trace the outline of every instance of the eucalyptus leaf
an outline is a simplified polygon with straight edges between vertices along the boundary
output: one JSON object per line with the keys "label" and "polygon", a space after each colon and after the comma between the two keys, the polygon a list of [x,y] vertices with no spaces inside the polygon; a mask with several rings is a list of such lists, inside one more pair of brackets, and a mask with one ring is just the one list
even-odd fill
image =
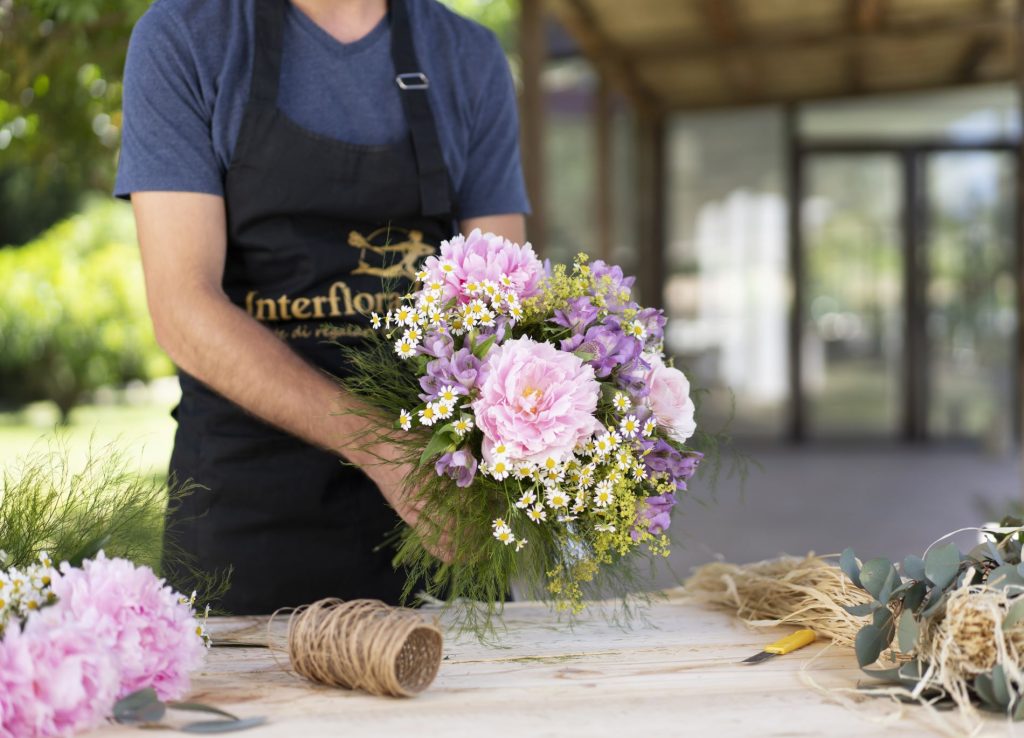
{"label": "eucalyptus leaf", "polygon": [[858,587],[863,588],[860,578],[860,568],[856,560],[855,554],[851,548],[846,548],[842,553],[840,557],[840,566],[842,570],[853,583]]}
{"label": "eucalyptus leaf", "polygon": [[903,598],[903,605],[905,610],[915,611],[919,608],[925,597],[928,591],[928,587],[927,582],[922,580],[914,583],[907,591]]}
{"label": "eucalyptus leaf", "polygon": [[913,555],[908,555],[903,562],[903,574],[908,577],[915,580],[922,580],[926,578],[925,569],[925,564],[924,560],[917,556]]}
{"label": "eucalyptus leaf", "polygon": [[116,722],[125,724],[158,722],[166,714],[166,707],[158,698],[155,691],[151,687],[132,693],[117,701],[113,709],[113,717]]}
{"label": "eucalyptus leaf", "polygon": [[910,653],[914,650],[919,636],[920,628],[911,611],[904,609],[900,617],[897,630],[898,642],[899,648],[902,653]]}
{"label": "eucalyptus leaf", "polygon": [[928,579],[939,589],[944,589],[956,578],[961,561],[960,551],[955,544],[950,543],[939,547],[933,548],[925,555],[925,572]]}
{"label": "eucalyptus leaf", "polygon": [[872,624],[863,627],[857,634],[855,641],[855,649],[859,666],[863,668],[876,662],[884,649],[889,643],[882,630]]}
{"label": "eucalyptus leaf", "polygon": [[872,614],[877,609],[882,606],[876,602],[870,602],[866,603],[853,605],[844,605],[843,609],[855,617],[863,617]]}
{"label": "eucalyptus leaf", "polygon": [[973,684],[975,691],[985,706],[998,710],[1005,709],[1005,706],[1000,705],[998,701],[993,688],[991,675],[986,674],[980,674],[975,677]]}
{"label": "eucalyptus leaf", "polygon": [[181,732],[196,734],[217,734],[244,730],[263,725],[267,722],[264,717],[253,717],[237,720],[220,720],[193,722],[180,727]]}
{"label": "eucalyptus leaf", "polygon": [[881,669],[870,669],[862,666],[861,671],[865,674],[881,681],[895,682],[899,681],[900,673],[900,667],[896,667]]}
{"label": "eucalyptus leaf", "polygon": [[886,607],[881,607],[873,614],[873,623],[882,633],[889,643],[894,636],[895,632],[892,612]]}
{"label": "eucalyptus leaf", "polygon": [[913,687],[920,683],[925,670],[920,662],[916,659],[899,665],[898,669],[900,681],[906,686]]}
{"label": "eucalyptus leaf", "polygon": [[1011,586],[1024,588],[1024,578],[1017,572],[1017,567],[1013,565],[1005,564],[994,569],[988,574],[987,583],[990,587],[1001,590]]}
{"label": "eucalyptus leaf", "polygon": [[1013,628],[1024,620],[1024,597],[1020,597],[1015,600],[1007,612],[1002,625],[1002,630],[1007,631]]}
{"label": "eucalyptus leaf", "polygon": [[1010,706],[1014,697],[1010,690],[1008,682],[1005,673],[1001,664],[996,664],[991,671],[992,687],[993,692],[998,702],[1004,709]]}
{"label": "eucalyptus leaf", "polygon": [[1018,700],[1013,710],[1012,717],[1013,721],[1019,721],[1024,719],[1024,699],[1018,699]]}
{"label": "eucalyptus leaf", "polygon": [[938,613],[944,608],[947,598],[946,593],[938,589],[933,589],[930,594],[930,598],[927,605],[921,613],[921,620],[932,617]]}
{"label": "eucalyptus leaf", "polygon": [[167,702],[166,705],[169,709],[184,711],[202,712],[219,715],[230,720],[238,721],[240,718],[222,709],[200,703],[186,702]]}
{"label": "eucalyptus leaf", "polygon": [[860,576],[863,588],[881,602],[886,603],[892,590],[899,582],[899,578],[894,566],[888,559],[876,558],[865,563],[861,569]]}

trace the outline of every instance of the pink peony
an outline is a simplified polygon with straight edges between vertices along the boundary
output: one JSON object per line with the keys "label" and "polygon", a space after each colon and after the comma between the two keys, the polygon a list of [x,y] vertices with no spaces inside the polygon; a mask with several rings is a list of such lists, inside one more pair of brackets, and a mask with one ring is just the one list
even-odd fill
{"label": "pink peony", "polygon": [[450,240],[441,242],[440,257],[432,256],[425,261],[424,267],[428,274],[428,281],[442,281],[445,286],[443,296],[445,301],[455,297],[462,303],[468,303],[472,298],[466,291],[464,287],[467,282],[481,282],[488,279],[496,283],[504,276],[508,276],[512,284],[511,290],[521,299],[537,295],[539,291],[539,283],[544,275],[543,265],[536,256],[530,244],[521,246],[492,233],[483,233],[475,228],[468,236],[457,235]]}
{"label": "pink peony", "polygon": [[677,369],[665,366],[659,358],[651,362],[653,367],[648,376],[650,391],[647,401],[659,426],[666,430],[670,438],[680,443],[685,443],[697,429],[694,417],[695,407],[689,395],[690,391],[689,382],[683,373]]}
{"label": "pink peony", "polygon": [[52,589],[58,600],[57,605],[41,610],[36,618],[41,624],[78,623],[87,628],[103,642],[115,658],[121,677],[118,698],[143,688],[153,687],[161,700],[178,699],[188,691],[190,672],[202,665],[206,649],[196,630],[199,626],[188,604],[181,604],[179,596],[147,567],[139,567],[124,559],[108,559],[101,553],[96,559],[85,561],[81,569],[62,564],[62,576],[53,580]]}
{"label": "pink peony", "polygon": [[68,736],[98,727],[110,714],[117,698],[119,683],[115,662],[105,643],[89,627],[72,622],[45,626],[36,618],[32,618],[23,632],[16,624],[9,625],[0,644],[0,738],[34,738],[46,736]]}
{"label": "pink peony", "polygon": [[551,457],[561,462],[579,445],[603,427],[594,416],[600,391],[593,369],[573,354],[561,351],[547,343],[538,343],[526,337],[509,341],[492,349],[486,359],[487,375],[480,387],[480,396],[472,403],[477,423],[484,435],[482,451],[485,460],[491,462],[493,446],[500,443],[508,446],[508,459],[513,462],[527,461],[539,463]]}

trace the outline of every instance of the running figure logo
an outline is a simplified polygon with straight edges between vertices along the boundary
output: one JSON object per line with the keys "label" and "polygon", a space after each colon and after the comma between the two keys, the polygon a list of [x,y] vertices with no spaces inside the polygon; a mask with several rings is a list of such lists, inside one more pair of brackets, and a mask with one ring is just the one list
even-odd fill
{"label": "running figure logo", "polygon": [[[355,275],[369,275],[387,279],[404,278],[414,282],[417,269],[417,263],[421,258],[434,254],[436,249],[422,240],[422,231],[414,230],[405,231],[408,240],[395,243],[388,242],[394,232],[405,230],[388,227],[382,227],[364,236],[356,231],[351,231],[348,237],[348,245],[361,250],[358,266],[351,273]],[[366,261],[366,251],[371,251],[381,257],[383,262],[382,266],[373,266]],[[395,255],[401,257],[398,262],[387,264]],[[383,240],[383,245],[377,245],[373,242]]]}

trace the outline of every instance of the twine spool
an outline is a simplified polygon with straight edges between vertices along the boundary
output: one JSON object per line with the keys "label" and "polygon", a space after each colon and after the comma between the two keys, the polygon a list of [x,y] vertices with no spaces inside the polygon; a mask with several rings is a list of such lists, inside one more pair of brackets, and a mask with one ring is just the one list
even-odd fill
{"label": "twine spool", "polygon": [[432,683],[441,664],[443,640],[441,631],[436,625],[426,622],[412,609],[392,607],[378,600],[352,600],[324,599],[292,611],[288,623],[287,649],[293,670],[298,674],[317,683],[351,689],[360,689],[375,695],[410,697],[422,691]]}

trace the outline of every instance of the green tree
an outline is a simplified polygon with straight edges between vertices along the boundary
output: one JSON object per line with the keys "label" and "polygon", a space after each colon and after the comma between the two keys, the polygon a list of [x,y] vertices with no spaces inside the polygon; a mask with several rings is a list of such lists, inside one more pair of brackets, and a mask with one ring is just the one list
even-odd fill
{"label": "green tree", "polygon": [[149,3],[143,0],[0,0],[0,214],[0,243],[22,243],[79,206],[81,194],[90,189],[108,191],[112,186],[120,128],[121,80],[130,29]]}

